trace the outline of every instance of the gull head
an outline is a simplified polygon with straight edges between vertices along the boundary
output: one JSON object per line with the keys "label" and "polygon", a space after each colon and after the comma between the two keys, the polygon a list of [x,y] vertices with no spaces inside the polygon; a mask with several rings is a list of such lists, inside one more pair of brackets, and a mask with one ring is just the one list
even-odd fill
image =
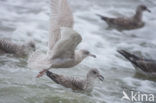
{"label": "gull head", "polygon": [[32,41],[27,42],[25,45],[24,45],[27,50],[30,51],[35,51],[36,49],[35,43]]}
{"label": "gull head", "polygon": [[145,11],[152,12],[146,7],[148,6],[143,5],[139,5],[138,8],[140,11]]}
{"label": "gull head", "polygon": [[83,58],[90,56],[91,57],[96,58],[96,55],[92,54],[87,50],[80,50],[81,54],[82,54]]}
{"label": "gull head", "polygon": [[99,80],[103,81],[104,79],[104,78],[97,69],[93,68],[95,69],[92,69],[89,71],[87,75],[87,79],[94,80],[98,78]]}

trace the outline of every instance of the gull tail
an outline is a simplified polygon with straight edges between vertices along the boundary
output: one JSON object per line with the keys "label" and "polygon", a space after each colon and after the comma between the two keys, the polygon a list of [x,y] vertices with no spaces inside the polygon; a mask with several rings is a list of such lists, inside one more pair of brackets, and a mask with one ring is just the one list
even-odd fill
{"label": "gull tail", "polygon": [[137,65],[136,61],[141,59],[138,59],[140,58],[124,50],[118,50],[118,52],[122,55],[133,64],[136,65]]}
{"label": "gull tail", "polygon": [[46,74],[49,78],[58,84],[59,84],[59,79],[58,79],[60,76],[52,72],[48,71],[47,70]]}

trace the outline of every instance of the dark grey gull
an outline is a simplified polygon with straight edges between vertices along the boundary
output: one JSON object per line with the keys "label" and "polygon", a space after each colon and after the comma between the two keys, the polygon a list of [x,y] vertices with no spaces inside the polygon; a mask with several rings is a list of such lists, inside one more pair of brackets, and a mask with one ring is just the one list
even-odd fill
{"label": "dark grey gull", "polygon": [[118,52],[122,55],[128,60],[132,63],[135,68],[137,72],[150,77],[154,76],[155,78],[156,74],[156,60],[152,60],[143,58],[141,58],[128,52],[124,50],[118,50]]}

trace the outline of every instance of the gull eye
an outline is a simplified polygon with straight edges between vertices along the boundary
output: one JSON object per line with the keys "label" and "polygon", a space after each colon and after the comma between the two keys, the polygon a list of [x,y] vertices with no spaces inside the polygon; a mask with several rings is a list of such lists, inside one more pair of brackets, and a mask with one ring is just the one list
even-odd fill
{"label": "gull eye", "polygon": [[30,47],[35,48],[35,44],[33,42],[32,44],[31,42]]}
{"label": "gull eye", "polygon": [[35,45],[31,40],[28,44],[28,46],[34,48],[35,46]]}
{"label": "gull eye", "polygon": [[142,6],[142,9],[145,10],[147,9],[146,6]]}
{"label": "gull eye", "polygon": [[93,71],[93,74],[97,74],[97,72],[95,71]]}
{"label": "gull eye", "polygon": [[90,53],[87,51],[84,53],[88,55]]}

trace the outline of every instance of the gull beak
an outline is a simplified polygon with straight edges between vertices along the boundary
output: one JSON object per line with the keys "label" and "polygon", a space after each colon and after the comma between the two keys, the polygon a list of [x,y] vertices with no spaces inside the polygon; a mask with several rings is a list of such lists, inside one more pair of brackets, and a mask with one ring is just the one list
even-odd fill
{"label": "gull beak", "polygon": [[146,10],[150,13],[152,13],[150,12],[152,11],[147,8]]}
{"label": "gull beak", "polygon": [[98,75],[99,80],[104,81],[104,77],[102,75]]}
{"label": "gull beak", "polygon": [[96,55],[92,54],[89,54],[89,56],[92,56],[90,57],[96,58]]}

